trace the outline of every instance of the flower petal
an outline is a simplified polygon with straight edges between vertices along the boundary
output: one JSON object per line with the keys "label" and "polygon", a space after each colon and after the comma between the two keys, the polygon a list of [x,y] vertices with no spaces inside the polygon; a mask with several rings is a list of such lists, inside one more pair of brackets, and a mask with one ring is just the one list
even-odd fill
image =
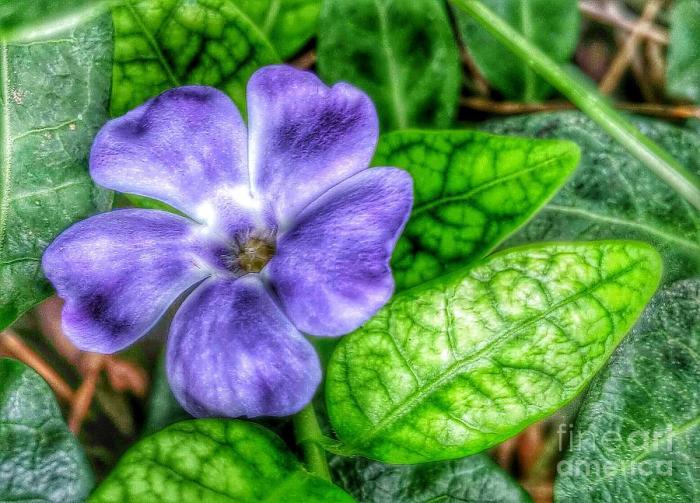
{"label": "flower petal", "polygon": [[258,275],[251,274],[238,279],[212,278],[204,283],[185,301],[176,315],[171,326],[167,355],[167,373],[172,390],[182,405],[193,415],[198,417],[215,416],[231,417],[284,416],[297,412],[311,400],[321,377],[319,360],[311,344],[299,333],[278,308],[265,289]]}
{"label": "flower petal", "polygon": [[376,146],[378,127],[376,112],[371,101],[363,92],[343,82],[329,88],[311,73],[280,65],[263,67],[250,78],[247,89],[249,128],[249,154],[252,183],[255,192],[267,198],[274,206],[278,220],[284,225],[309,203],[332,186],[368,167]]}
{"label": "flower petal", "polygon": [[97,183],[114,190],[155,198],[172,206],[201,222],[211,224],[211,218],[224,218],[228,211],[218,211],[219,201],[227,202],[231,199],[245,199],[250,198],[247,165],[247,131],[237,108],[225,94],[213,88],[204,86],[185,86],[169,90],[124,115],[105,124],[96,137],[90,154],[90,173]]}
{"label": "flower petal", "polygon": [[63,310],[63,329],[72,342],[83,350],[110,354],[127,346],[146,333],[158,320],[174,300],[190,286],[210,275],[210,268],[202,262],[205,252],[198,249],[192,223],[185,218],[161,211],[126,209],[101,214],[79,222],[62,233],[45,251],[42,262],[44,272],[65,302]]}
{"label": "flower petal", "polygon": [[309,206],[300,216],[295,228],[280,237],[276,254],[265,271],[288,316],[301,331],[318,336],[337,336],[355,330],[391,298],[394,286],[389,263],[393,248],[408,218],[412,203],[412,181],[408,172],[393,168],[372,168],[354,176],[330,190]]}

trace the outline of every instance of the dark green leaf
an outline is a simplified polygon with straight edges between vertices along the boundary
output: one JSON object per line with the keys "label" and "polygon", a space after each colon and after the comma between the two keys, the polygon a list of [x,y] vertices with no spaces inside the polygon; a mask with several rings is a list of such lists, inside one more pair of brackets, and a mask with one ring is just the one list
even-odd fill
{"label": "dark green leaf", "polygon": [[279,61],[277,54],[261,31],[237,5],[236,0],[194,0],[186,2],[179,0],[127,0],[126,5],[113,9],[115,32],[115,53],[111,110],[113,115],[120,115],[169,88],[186,84],[210,85],[227,92],[242,111],[245,107],[245,86],[251,74],[261,66]]}
{"label": "dark green leaf", "polygon": [[326,396],[330,421],[346,450],[389,463],[414,463],[456,458],[477,453],[513,435],[535,421],[554,412],[577,395],[600,368],[634,322],[657,287],[661,272],[661,259],[653,248],[643,243],[628,241],[604,241],[584,243],[539,244],[508,250],[492,256],[468,270],[458,271],[400,294],[357,331],[342,339],[333,355],[327,371]]}
{"label": "dark green leaf", "polygon": [[449,127],[455,114],[461,79],[457,48],[443,3],[433,0],[326,0],[323,5],[319,29],[318,52],[318,71],[327,82],[347,81],[366,91],[376,104],[383,130],[422,126]]}
{"label": "dark green leaf", "polygon": [[[578,42],[580,18],[577,0],[482,0],[485,4],[555,61],[563,64],[572,56]],[[464,42],[470,55],[489,83],[507,97],[528,102],[540,101],[551,94],[551,87],[520,59],[465,13],[456,9],[458,25]]]}
{"label": "dark green leaf", "polygon": [[8,359],[0,359],[0,501],[53,502],[64,503],[84,500],[93,486],[93,477],[86,458],[79,444],[66,425],[50,388],[35,372],[20,362]]}
{"label": "dark green leaf", "polygon": [[230,420],[206,419],[181,422],[171,426],[139,442],[124,455],[115,469],[93,494],[89,502],[128,502],[132,503],[171,502],[274,502],[278,501],[301,502],[353,502],[352,498],[339,488],[306,472],[277,436],[264,428],[249,422]]}
{"label": "dark green leaf", "polygon": [[666,81],[668,93],[674,97],[691,100],[700,104],[700,3],[696,0],[680,0],[674,3],[672,11],[669,48],[668,52]]}
{"label": "dark green leaf", "polygon": [[237,0],[237,4],[260,28],[263,33],[267,36],[282,58],[286,58],[295,54],[316,32],[321,5],[321,0]]}
{"label": "dark green leaf", "polygon": [[172,424],[185,419],[190,419],[191,417],[181,406],[172,392],[167,379],[165,368],[165,359],[163,353],[159,359],[153,374],[151,389],[149,397],[145,423],[143,429],[143,434],[148,435],[156,432]]}
{"label": "dark green leaf", "polygon": [[390,502],[413,503],[439,502],[444,503],[481,503],[488,502],[511,503],[523,503],[532,501],[526,492],[488,456],[481,454],[457,460],[419,465],[388,465],[361,458],[347,458],[335,457],[331,463],[334,479],[359,501],[367,503],[386,503]]}
{"label": "dark green leaf", "polygon": [[[668,281],[700,274],[700,213],[666,184],[655,176],[589,119],[577,111],[516,117],[488,122],[485,129],[496,133],[544,137],[565,138],[576,142],[582,149],[581,162],[574,176],[545,208],[504,246],[541,240],[632,239],[647,241],[659,250],[664,258],[664,280]],[[659,121],[635,120],[636,125],[647,135],[665,148],[689,169],[700,174],[700,136]]]}
{"label": "dark green leaf", "polygon": [[413,212],[393,256],[392,265],[398,290],[414,286],[483,257],[511,233],[525,222],[554,195],[574,169],[581,155],[578,147],[570,142],[501,137],[470,131],[400,131],[382,136],[374,160],[375,165],[400,167],[409,171],[414,178],[415,196]]}
{"label": "dark green leaf", "polygon": [[21,39],[25,41],[46,37],[65,31],[70,27],[106,9],[111,0],[27,0],[23,1],[13,0],[0,0],[0,38],[15,40]]}
{"label": "dark green leaf", "polygon": [[49,39],[30,43],[14,43],[0,42],[0,193],[0,330],[12,323],[18,316],[48,295],[50,291],[40,269],[40,258],[44,249],[61,230],[95,212],[108,210],[112,196],[93,185],[87,169],[87,158],[93,137],[106,118],[111,64],[111,25],[108,17],[102,17]]}
{"label": "dark green leaf", "polygon": [[657,295],[632,333],[615,354],[609,365],[595,380],[583,404],[573,432],[564,437],[572,439],[566,458],[558,465],[556,492],[558,501],[594,501],[683,503],[700,500],[700,487],[696,484],[700,469],[700,279],[675,282]]}

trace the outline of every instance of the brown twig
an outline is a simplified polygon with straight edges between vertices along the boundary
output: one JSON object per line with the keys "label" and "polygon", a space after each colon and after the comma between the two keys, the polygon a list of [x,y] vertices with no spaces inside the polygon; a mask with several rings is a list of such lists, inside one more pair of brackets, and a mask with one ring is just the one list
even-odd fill
{"label": "brown twig", "polygon": [[[633,30],[638,20],[623,17],[600,6],[599,2],[587,0],[581,0],[579,3],[579,9],[585,16],[600,23],[612,26],[630,32]],[[641,28],[639,34],[642,38],[646,38],[659,44],[666,45],[669,43],[669,38],[666,30],[652,24]]]}
{"label": "brown twig", "polygon": [[662,0],[649,0],[645,6],[641,16],[634,26],[625,42],[615,57],[599,85],[599,90],[604,94],[608,94],[616,88],[629,64],[632,57],[635,51],[642,32],[650,27],[652,22],[662,5]]}
{"label": "brown twig", "polygon": [[[506,115],[576,109],[571,103],[563,101],[553,101],[541,103],[526,103],[503,101],[495,101],[480,97],[473,96],[460,98],[460,104],[465,107],[479,111]],[[629,112],[677,120],[692,118],[700,118],[700,107],[689,105],[668,105],[652,103],[639,103],[617,102],[614,107]]]}
{"label": "brown twig", "polygon": [[315,65],[317,58],[315,49],[310,49],[310,50],[302,54],[298,57],[290,62],[291,65],[298,69],[307,70]]}
{"label": "brown twig", "polygon": [[467,69],[471,77],[472,83],[473,81],[475,91],[480,95],[486,97],[490,96],[490,88],[488,82],[478,68],[476,64],[466,48],[463,46],[460,47],[460,54],[461,60]]}
{"label": "brown twig", "polygon": [[75,394],[74,398],[71,403],[71,408],[68,421],[68,425],[71,431],[75,434],[79,432],[83,422],[88,412],[94,396],[98,379],[104,363],[104,355],[93,353],[84,353],[82,360],[82,373],[84,377],[83,381]]}
{"label": "brown twig", "polygon": [[68,402],[72,402],[75,394],[73,390],[57,372],[39,355],[23,342],[21,338],[11,329],[7,329],[0,333],[0,348],[9,355],[21,361],[35,370],[50,386],[61,400]]}

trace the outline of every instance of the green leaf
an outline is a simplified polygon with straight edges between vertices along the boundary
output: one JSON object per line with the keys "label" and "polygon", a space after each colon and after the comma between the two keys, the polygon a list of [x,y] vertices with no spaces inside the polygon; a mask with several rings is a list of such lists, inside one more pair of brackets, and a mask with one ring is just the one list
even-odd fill
{"label": "green leaf", "polygon": [[114,0],[32,0],[28,1],[8,0],[0,0],[0,38],[27,41],[49,36],[66,31],[69,27],[79,23],[107,8],[108,3]]}
{"label": "green leaf", "polygon": [[115,33],[115,48],[111,111],[114,116],[121,115],[168,88],[186,84],[209,85],[223,90],[234,100],[241,110],[245,110],[245,86],[252,73],[260,67],[278,61],[278,56],[264,35],[237,5],[236,0],[194,0],[186,2],[179,0],[127,0],[126,5],[113,9]]}
{"label": "green leaf", "polygon": [[237,5],[259,26],[261,31],[267,36],[282,58],[288,58],[301,49],[316,32],[321,5],[321,0],[238,0]]}
{"label": "green leaf", "polygon": [[567,403],[581,391],[631,327],[656,288],[661,272],[661,260],[656,251],[646,244],[628,241],[604,241],[584,243],[539,244],[508,250],[492,256],[468,270],[455,272],[397,296],[363,327],[340,341],[327,370],[326,397],[330,420],[346,451],[390,463],[414,463],[456,458],[477,453],[513,435]]}
{"label": "green leaf", "polygon": [[413,212],[393,256],[392,265],[398,290],[414,286],[483,257],[525,222],[554,195],[575,168],[580,156],[579,148],[571,142],[502,137],[471,131],[402,131],[382,135],[373,164],[380,166],[398,166],[410,172],[414,179],[415,197]]}
{"label": "green leaf", "polygon": [[449,127],[455,115],[461,79],[457,48],[443,3],[432,0],[326,0],[322,8],[318,41],[318,72],[328,82],[347,81],[364,90],[375,102],[383,130],[398,129],[416,126]]}
{"label": "green leaf", "polygon": [[352,498],[339,488],[306,472],[277,436],[264,428],[250,422],[214,419],[184,421],[171,426],[139,442],[126,453],[113,471],[89,499],[91,503],[128,501],[132,503],[161,501],[240,502],[288,501],[321,502],[353,502]]}
{"label": "green leaf", "polygon": [[[682,197],[652,173],[583,114],[576,112],[531,115],[491,121],[484,128],[493,133],[545,137],[564,138],[576,142],[582,149],[581,162],[574,176],[545,208],[504,246],[546,240],[627,239],[643,240],[655,246],[664,258],[664,281],[670,281],[700,274],[700,213]],[[635,124],[645,134],[662,145],[690,170],[700,175],[700,136],[659,121],[635,119]]]}
{"label": "green leaf", "polygon": [[[577,0],[481,0],[503,19],[556,62],[563,63],[571,58],[578,42],[580,19]],[[540,101],[551,94],[552,88],[519,58],[514,55],[488,32],[467,14],[460,10],[456,10],[458,28],[469,53],[473,58],[475,63],[488,82],[508,98],[530,102]]]}
{"label": "green leaf", "polygon": [[148,435],[163,429],[168,426],[179,421],[192,418],[185,410],[184,410],[175,397],[169,385],[166,374],[165,365],[165,354],[163,353],[159,358],[155,369],[153,373],[151,389],[149,396],[145,423],[143,429],[143,434]]}
{"label": "green leaf", "polygon": [[425,503],[430,502],[453,503],[479,503],[488,502],[511,503],[524,503],[532,501],[524,490],[488,456],[480,454],[458,460],[418,465],[387,465],[361,458],[349,458],[335,457],[331,462],[331,468],[338,482],[359,501],[367,503],[401,502],[406,503]]}
{"label": "green leaf", "polygon": [[696,0],[680,0],[674,3],[671,16],[670,37],[667,61],[667,69],[666,80],[668,93],[674,97],[690,100],[700,104],[700,55],[698,51],[700,44],[700,3]]}
{"label": "green leaf", "polygon": [[55,502],[63,503],[84,500],[93,486],[93,478],[89,465],[81,447],[64,422],[58,405],[49,386],[31,369],[18,361],[0,358],[0,501]]}
{"label": "green leaf", "polygon": [[96,212],[108,210],[112,201],[109,193],[94,186],[87,170],[87,158],[93,137],[107,116],[111,55],[111,25],[108,17],[101,17],[47,40],[29,43],[0,42],[0,185],[0,329],[9,325],[21,314],[49,295],[50,289],[41,272],[40,259],[45,247],[66,227]]}
{"label": "green leaf", "polygon": [[608,366],[594,381],[583,404],[573,432],[564,432],[566,439],[571,438],[571,445],[565,458],[559,465],[555,491],[558,501],[681,502],[700,501],[700,486],[696,485],[700,462],[700,279],[675,282],[657,295],[632,333],[618,350]]}

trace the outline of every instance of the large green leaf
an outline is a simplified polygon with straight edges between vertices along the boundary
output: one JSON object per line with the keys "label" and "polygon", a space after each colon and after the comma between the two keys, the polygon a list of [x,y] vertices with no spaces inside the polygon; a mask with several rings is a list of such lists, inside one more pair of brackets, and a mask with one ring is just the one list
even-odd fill
{"label": "large green leaf", "polygon": [[532,501],[524,490],[488,456],[480,454],[457,460],[417,465],[388,465],[362,458],[352,458],[334,457],[331,462],[332,471],[339,483],[359,501],[367,503],[386,503],[390,502],[419,503],[439,502],[444,503],[479,503],[488,502],[511,503],[524,503]]}
{"label": "large green leaf", "polygon": [[93,477],[86,458],[79,444],[66,425],[50,388],[34,371],[18,361],[0,358],[0,502],[56,502],[60,503],[84,501],[93,485]]}
{"label": "large green leaf", "polygon": [[90,498],[90,502],[186,502],[195,501],[211,503],[222,502],[275,502],[280,501],[299,502],[353,502],[352,498],[339,488],[306,472],[277,436],[260,426],[249,422],[230,420],[205,419],[181,422],[165,429],[139,442],[126,453],[113,471]]}
{"label": "large green leaf", "polygon": [[688,99],[700,104],[700,3],[696,0],[678,0],[673,7],[671,20],[670,39],[667,62],[667,71],[666,80],[668,93],[678,98]]}
{"label": "large green leaf", "polygon": [[226,92],[243,111],[245,107],[245,86],[252,73],[261,66],[279,61],[277,54],[261,31],[237,5],[236,0],[193,0],[186,2],[179,0],[127,0],[126,5],[113,9],[115,33],[115,51],[111,110],[113,115],[120,115],[169,88],[186,84],[198,84],[214,86]]}
{"label": "large green leaf", "polygon": [[555,411],[577,395],[606,360],[634,322],[657,287],[661,272],[661,261],[656,250],[643,243],[627,241],[604,241],[584,243],[540,244],[509,250],[492,256],[468,270],[455,272],[397,296],[363,327],[340,341],[327,370],[326,397],[330,421],[346,450],[389,463],[414,463],[461,457],[481,451],[513,435],[535,421]]}
{"label": "large green leaf", "polygon": [[[614,141],[589,119],[577,111],[516,117],[492,121],[486,124],[485,129],[500,134],[528,135],[538,137],[566,138],[575,142],[581,147],[582,157],[576,173],[548,205],[504,246],[533,241],[566,239],[570,240],[619,238],[643,240],[653,244],[664,256],[664,279],[668,281],[700,274],[700,213],[665,183],[659,179]],[[659,121],[635,120],[636,125],[647,135],[667,149],[683,164],[700,175],[700,136]]]}
{"label": "large green leaf", "polygon": [[[580,18],[577,0],[482,0],[485,4],[555,61],[563,64],[572,56],[578,42]],[[552,88],[529,67],[526,62],[516,56],[484,28],[459,9],[455,9],[459,29],[465,44],[474,61],[489,83],[508,98],[522,100],[529,102],[542,100],[551,93]]]}
{"label": "large green leaf", "polygon": [[608,366],[595,380],[583,404],[574,431],[570,434],[571,446],[565,458],[558,466],[559,475],[556,482],[556,494],[559,501],[673,502],[682,503],[700,500],[700,486],[696,483],[700,469],[700,279],[675,282],[657,295],[630,336],[621,346]]}
{"label": "large green leaf", "polygon": [[370,95],[378,109],[380,120],[384,130],[418,126],[449,127],[455,114],[461,79],[457,48],[443,3],[433,0],[325,0],[322,8],[318,44],[318,71],[327,82],[347,81],[361,88]]}
{"label": "large green leaf", "polygon": [[49,39],[30,43],[0,42],[0,185],[0,330],[12,323],[18,316],[48,295],[50,290],[40,270],[40,258],[44,249],[58,233],[76,221],[109,208],[112,197],[93,185],[87,169],[87,159],[91,142],[97,130],[107,117],[111,55],[111,25],[108,17],[102,17]]}
{"label": "large green leaf", "polygon": [[409,171],[414,179],[415,197],[413,212],[393,256],[392,264],[398,290],[417,285],[484,256],[527,220],[551,198],[575,168],[580,156],[579,148],[571,142],[493,136],[473,131],[399,131],[382,136],[373,163],[379,166],[397,166]]}
{"label": "large green leaf", "polygon": [[260,28],[263,33],[267,36],[282,58],[286,58],[295,54],[316,32],[321,6],[321,0],[237,0],[237,4]]}
{"label": "large green leaf", "polygon": [[108,4],[116,0],[27,0],[23,1],[13,0],[0,0],[0,37],[12,40],[22,39],[24,41],[48,36],[65,31],[68,27],[88,18],[107,8]]}

